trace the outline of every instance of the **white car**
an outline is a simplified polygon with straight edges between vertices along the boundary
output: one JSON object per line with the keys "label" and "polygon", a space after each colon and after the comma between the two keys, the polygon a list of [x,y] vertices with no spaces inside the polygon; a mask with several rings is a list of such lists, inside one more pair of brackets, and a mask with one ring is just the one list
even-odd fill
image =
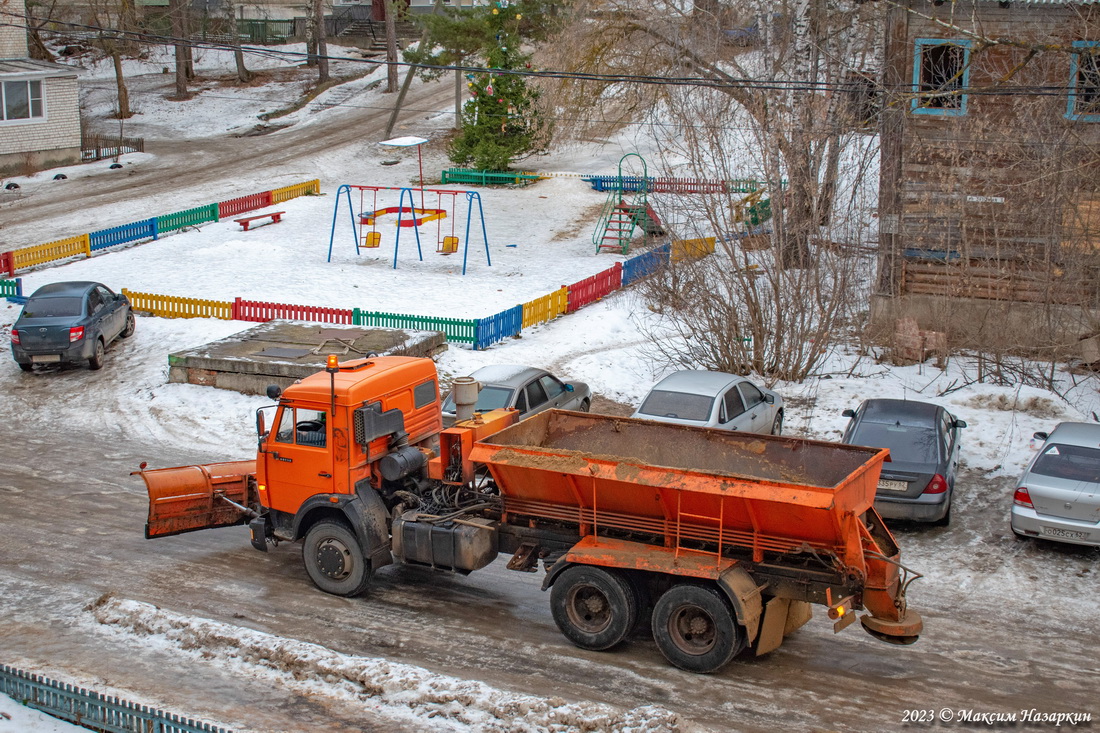
{"label": "white car", "polygon": [[1038,453],[1021,476],[1014,493],[1010,524],[1014,534],[1023,537],[1033,537],[1074,544],[1100,546],[1100,424],[1065,422],[1057,425],[1052,433],[1037,432],[1033,436],[1044,441]]}
{"label": "white car", "polygon": [[667,376],[655,385],[632,416],[662,422],[777,435],[781,433],[783,418],[783,400],[777,393],[757,385],[743,377],[721,372],[685,370]]}

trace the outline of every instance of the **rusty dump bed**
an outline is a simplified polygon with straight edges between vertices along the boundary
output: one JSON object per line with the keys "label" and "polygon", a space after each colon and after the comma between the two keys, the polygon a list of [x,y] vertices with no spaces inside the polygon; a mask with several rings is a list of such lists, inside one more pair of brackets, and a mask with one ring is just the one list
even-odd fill
{"label": "rusty dump bed", "polygon": [[753,547],[757,556],[764,550],[784,552],[799,548],[804,542],[819,548],[839,549],[853,542],[852,521],[872,506],[885,450],[785,437],[776,437],[666,424],[636,419],[551,410],[527,419],[475,444],[470,459],[488,465],[511,513],[573,520],[617,528],[651,527],[658,533],[694,534],[701,541],[722,534],[724,541]]}

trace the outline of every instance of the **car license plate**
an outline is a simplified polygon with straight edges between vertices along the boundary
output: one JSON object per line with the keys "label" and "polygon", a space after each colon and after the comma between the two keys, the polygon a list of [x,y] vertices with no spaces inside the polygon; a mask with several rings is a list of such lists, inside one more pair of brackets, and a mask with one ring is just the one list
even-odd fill
{"label": "car license plate", "polygon": [[33,363],[37,364],[52,363],[57,363],[61,361],[61,355],[36,355],[31,357]]}
{"label": "car license plate", "polygon": [[908,488],[908,483],[903,481],[893,480],[887,480],[883,479],[878,482],[878,489],[889,491],[906,491]]}
{"label": "car license plate", "polygon": [[1067,539],[1084,540],[1088,538],[1088,532],[1076,531],[1050,527],[1042,527],[1041,534],[1045,536]]}

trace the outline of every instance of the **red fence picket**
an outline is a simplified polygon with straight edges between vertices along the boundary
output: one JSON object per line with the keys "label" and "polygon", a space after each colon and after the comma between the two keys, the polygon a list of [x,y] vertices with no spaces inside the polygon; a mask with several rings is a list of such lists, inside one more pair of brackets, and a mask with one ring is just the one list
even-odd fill
{"label": "red fence picket", "polygon": [[568,291],[566,313],[572,313],[582,307],[595,301],[621,287],[622,277],[622,262],[617,262],[613,267],[571,285],[567,286]]}
{"label": "red fence picket", "polygon": [[229,217],[242,213],[266,207],[273,205],[273,199],[271,190],[226,201],[218,203],[218,214],[220,220]]}
{"label": "red fence picket", "polygon": [[343,309],[242,300],[239,296],[233,303],[232,319],[253,322],[265,322],[276,319],[285,319],[338,324],[352,324],[353,310]]}
{"label": "red fence picket", "polygon": [[0,270],[10,276],[14,276],[15,268],[13,254],[12,252],[0,253]]}

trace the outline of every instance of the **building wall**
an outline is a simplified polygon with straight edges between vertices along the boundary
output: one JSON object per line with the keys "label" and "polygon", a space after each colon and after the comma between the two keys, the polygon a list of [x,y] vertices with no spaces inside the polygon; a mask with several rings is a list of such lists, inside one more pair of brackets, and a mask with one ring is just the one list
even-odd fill
{"label": "building wall", "polygon": [[[7,25],[0,25],[0,59],[26,58],[28,54],[26,32],[24,28]],[[8,23],[14,20],[10,14],[14,14],[21,17],[24,15],[24,0],[0,0],[0,22]]]}
{"label": "building wall", "polygon": [[50,78],[43,80],[46,118],[19,124],[0,124],[0,172],[17,172],[28,165],[37,168],[80,162],[81,135],[77,79],[73,77],[63,78]]}

